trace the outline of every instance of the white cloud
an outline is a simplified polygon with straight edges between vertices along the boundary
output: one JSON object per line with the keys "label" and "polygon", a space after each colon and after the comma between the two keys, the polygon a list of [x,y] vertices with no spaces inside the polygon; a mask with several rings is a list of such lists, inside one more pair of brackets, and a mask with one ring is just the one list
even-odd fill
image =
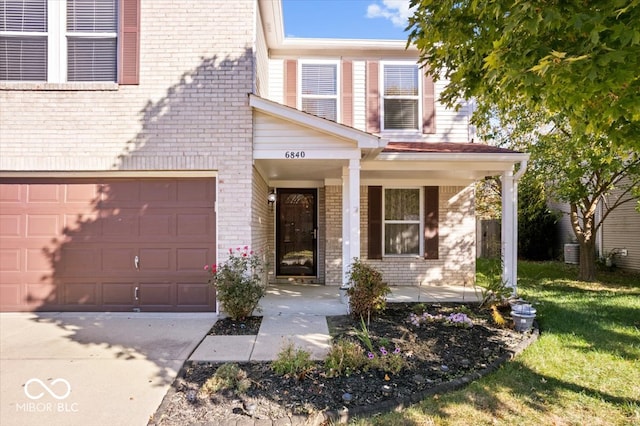
{"label": "white cloud", "polygon": [[376,2],[369,5],[367,9],[367,18],[382,18],[390,20],[395,27],[405,28],[408,23],[408,18],[413,14],[413,10],[409,8],[409,0],[382,0],[382,5]]}

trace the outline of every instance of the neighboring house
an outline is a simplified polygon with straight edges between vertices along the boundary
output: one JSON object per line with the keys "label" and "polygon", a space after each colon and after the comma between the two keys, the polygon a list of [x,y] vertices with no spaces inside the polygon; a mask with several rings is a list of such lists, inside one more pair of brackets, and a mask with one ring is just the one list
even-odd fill
{"label": "neighboring house", "polygon": [[[621,205],[612,211],[605,220],[599,233],[597,240],[600,256],[604,258],[608,256],[613,255],[612,259],[615,266],[624,269],[640,272],[640,213],[637,209],[637,200],[632,200]],[[606,197],[608,203],[612,202],[620,196],[621,192],[618,190],[613,192],[610,196]]]}
{"label": "neighboring house", "polygon": [[271,266],[269,281],[294,280],[338,286],[344,283],[349,264],[357,257],[381,270],[389,285],[472,285],[475,277],[475,230],[473,181],[488,175],[502,175],[505,192],[503,200],[504,276],[515,286],[516,164],[523,172],[529,155],[474,143],[469,104],[462,102],[459,111],[446,109],[435,100],[445,84],[426,78],[416,64],[418,53],[400,41],[310,40],[284,38],[280,1],[237,1],[105,0],[97,3],[68,0],[0,1],[0,188],[1,216],[0,309],[6,311],[46,310],[93,311],[207,311],[215,308],[214,294],[206,283],[205,264],[224,260],[230,248],[247,245],[262,253]]}
{"label": "neighboring house", "polygon": [[[637,200],[631,200],[618,206],[609,214],[596,233],[596,256],[606,264],[606,258],[610,257],[613,266],[621,268],[640,272],[640,213],[637,209]],[[570,216],[570,208],[567,203],[549,202],[549,206],[552,210],[560,212],[562,215],[557,227],[560,246],[564,246],[564,262],[579,264],[579,250],[576,237],[571,225]],[[622,195],[621,190],[615,190],[604,199],[609,206]],[[596,214],[596,220],[600,222],[604,211],[604,204],[600,202]]]}

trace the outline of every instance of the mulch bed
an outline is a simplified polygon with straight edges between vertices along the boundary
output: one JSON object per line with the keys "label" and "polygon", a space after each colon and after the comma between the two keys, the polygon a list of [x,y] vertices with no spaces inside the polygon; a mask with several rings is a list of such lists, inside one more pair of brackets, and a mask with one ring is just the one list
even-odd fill
{"label": "mulch bed", "polygon": [[[405,367],[395,375],[373,368],[338,377],[328,377],[322,362],[315,362],[315,368],[301,378],[280,376],[273,371],[269,362],[237,363],[247,374],[252,386],[240,396],[231,391],[220,391],[211,395],[198,393],[204,382],[214,374],[219,365],[214,363],[194,363],[186,365],[149,424],[159,425],[178,425],[204,423],[219,424],[235,424],[239,421],[288,420],[317,416],[321,411],[335,418],[346,411],[365,413],[394,408],[398,401],[416,401],[433,390],[448,389],[447,384],[463,385],[495,366],[497,361],[509,359],[515,349],[531,338],[529,333],[521,333],[494,325],[487,310],[480,311],[476,305],[465,305],[463,309],[473,320],[473,328],[465,328],[448,325],[443,321],[428,322],[416,327],[408,321],[410,312],[421,312],[425,309],[432,315],[446,315],[461,311],[462,304],[389,303],[383,315],[371,321],[368,328],[375,349],[386,344],[392,351],[396,346],[406,361]],[[355,335],[362,325],[348,316],[327,317],[330,330],[334,340],[341,338],[359,342]],[[245,331],[249,326],[249,322],[235,324],[227,321],[219,326],[219,332]],[[345,393],[351,394],[351,401],[346,405],[343,398]],[[505,311],[507,323],[512,322]],[[252,322],[258,319],[248,318]]]}
{"label": "mulch bed", "polygon": [[208,333],[208,335],[257,335],[262,321],[263,316],[252,316],[241,320],[234,320],[228,317],[218,319]]}

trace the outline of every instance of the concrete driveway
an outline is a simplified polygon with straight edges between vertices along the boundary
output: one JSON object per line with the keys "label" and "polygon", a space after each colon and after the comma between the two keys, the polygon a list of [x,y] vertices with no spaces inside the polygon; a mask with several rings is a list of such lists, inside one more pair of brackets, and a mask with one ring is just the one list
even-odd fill
{"label": "concrete driveway", "polygon": [[2,313],[0,319],[0,425],[146,425],[159,405],[182,365],[218,318],[215,314],[89,313]]}

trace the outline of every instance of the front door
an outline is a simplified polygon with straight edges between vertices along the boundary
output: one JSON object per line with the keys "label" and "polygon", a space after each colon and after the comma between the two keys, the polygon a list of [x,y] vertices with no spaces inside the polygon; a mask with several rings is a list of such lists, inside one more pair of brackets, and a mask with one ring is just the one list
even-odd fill
{"label": "front door", "polygon": [[276,272],[277,276],[317,276],[317,189],[279,189],[277,193],[276,212],[277,219],[276,226],[276,257],[277,261]]}

